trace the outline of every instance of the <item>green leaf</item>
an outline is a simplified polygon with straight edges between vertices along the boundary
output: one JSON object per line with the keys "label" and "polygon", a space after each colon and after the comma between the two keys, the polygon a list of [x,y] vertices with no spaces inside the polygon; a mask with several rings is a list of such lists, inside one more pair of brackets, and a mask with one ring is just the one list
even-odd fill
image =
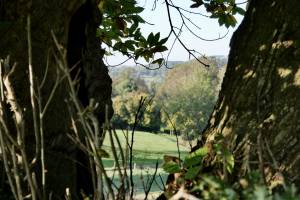
{"label": "green leaf", "polygon": [[229,173],[232,173],[234,168],[234,157],[227,149],[225,152],[226,168]]}
{"label": "green leaf", "polygon": [[154,38],[155,40],[154,35],[152,32],[148,35],[147,42],[148,43],[149,43],[151,47],[153,43],[154,45]]}
{"label": "green leaf", "polygon": [[157,43],[160,45],[165,44],[169,38],[167,37],[162,39]]}
{"label": "green leaf", "polygon": [[227,21],[226,21],[230,26],[234,27],[235,26],[237,22],[234,16],[232,15],[228,15],[227,17]]}
{"label": "green leaf", "polygon": [[189,7],[192,8],[196,8],[201,6],[202,4],[203,6],[203,1],[201,0],[193,0],[191,1],[196,2]]}
{"label": "green leaf", "polygon": [[142,7],[138,7],[140,6],[136,7],[133,9],[135,13],[140,13],[145,9]]}
{"label": "green leaf", "polygon": [[187,156],[184,161],[184,167],[188,168],[193,166],[201,164],[202,162],[203,157],[199,156],[192,156],[194,157]]}
{"label": "green leaf", "polygon": [[134,31],[138,28],[138,23],[133,23],[129,29],[129,33],[131,34],[135,32]]}
{"label": "green leaf", "polygon": [[199,166],[195,166],[197,167],[192,167],[188,169],[188,170],[185,174],[184,178],[190,180],[192,180],[196,178],[196,177],[199,173],[201,169],[201,167]]}
{"label": "green leaf", "polygon": [[207,155],[208,151],[209,150],[205,147],[201,147],[203,148],[200,148],[194,152],[193,152],[186,157],[184,161],[184,166],[188,168],[189,168],[196,165],[200,165],[202,162],[204,156]]}
{"label": "green leaf", "polygon": [[196,8],[201,6],[201,4],[195,3],[191,5],[190,8]]}
{"label": "green leaf", "polygon": [[164,171],[166,171],[166,172],[171,174],[173,173],[177,173],[181,171],[181,169],[178,163],[174,162],[175,161],[170,161],[165,163],[164,163],[162,167],[163,167]]}
{"label": "green leaf", "polygon": [[158,46],[154,47],[152,51],[154,52],[154,53],[167,51],[169,49],[165,46]]}
{"label": "green leaf", "polygon": [[194,152],[192,153],[195,154],[197,156],[202,156],[203,157],[208,154],[208,148],[207,147],[203,147],[198,149]]}
{"label": "green leaf", "polygon": [[129,50],[134,51],[135,51],[135,47],[134,46],[135,42],[131,40],[129,40],[125,42],[125,45]]}
{"label": "green leaf", "polygon": [[235,7],[234,10],[241,15],[244,15],[246,12],[243,8],[239,7]]}
{"label": "green leaf", "polygon": [[159,32],[155,34],[154,39],[154,44],[157,44],[159,42],[160,36],[160,32]]}
{"label": "green leaf", "polygon": [[164,60],[163,58],[160,58],[155,60],[151,63],[154,64],[158,64],[160,66]]}
{"label": "green leaf", "polygon": [[225,19],[224,15],[220,15],[218,19],[218,22],[221,27],[222,25],[226,24],[226,17]]}
{"label": "green leaf", "polygon": [[145,23],[145,21],[141,16],[137,15],[133,15],[132,17],[131,15],[132,20],[136,23]]}

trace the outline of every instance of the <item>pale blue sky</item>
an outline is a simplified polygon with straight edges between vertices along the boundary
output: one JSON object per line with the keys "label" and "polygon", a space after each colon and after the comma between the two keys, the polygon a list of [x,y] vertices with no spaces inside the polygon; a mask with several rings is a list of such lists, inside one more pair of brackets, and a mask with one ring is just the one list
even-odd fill
{"label": "pale blue sky", "polygon": [[[186,29],[184,29],[180,37],[189,49],[194,49],[200,53],[208,56],[213,55],[228,55],[229,51],[229,44],[232,34],[242,20],[242,16],[236,16],[238,21],[238,25],[234,28],[230,28],[220,27],[217,20],[197,15],[186,14],[186,16],[192,20],[196,25],[202,29],[198,30],[190,24],[190,26],[195,33],[199,36],[206,39],[212,39],[217,38],[225,34],[229,31],[225,38],[215,41],[204,41],[194,36]],[[141,30],[146,37],[150,32],[160,32],[162,38],[167,36],[170,30],[166,7],[162,2],[162,0],[159,0],[154,11],[151,10],[153,2],[153,0],[140,0],[140,5],[146,8],[142,15],[145,20],[153,25],[146,24],[141,27]],[[177,42],[174,47],[169,57],[169,61],[185,61],[191,59],[185,49]],[[109,57],[107,59],[108,64],[115,65],[121,63],[127,58],[117,54]],[[175,9],[171,11],[173,23],[179,27],[181,23],[180,17]],[[189,10],[190,2],[192,1],[173,0],[173,3]],[[170,48],[173,42],[174,38],[173,36],[167,43],[167,47]],[[131,60],[124,64],[127,65],[131,65],[135,63]],[[200,10],[201,14],[206,14],[204,10]],[[193,11],[197,11],[194,8]],[[164,54],[165,57],[168,54]]]}

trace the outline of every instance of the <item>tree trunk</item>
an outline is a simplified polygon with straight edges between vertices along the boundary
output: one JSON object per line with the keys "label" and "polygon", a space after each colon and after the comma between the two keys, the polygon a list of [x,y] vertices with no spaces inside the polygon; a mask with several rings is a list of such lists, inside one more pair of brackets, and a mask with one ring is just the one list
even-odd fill
{"label": "tree trunk", "polygon": [[243,22],[234,34],[231,40],[231,49],[228,62],[227,69],[218,101],[212,114],[208,125],[204,132],[204,142],[208,144],[214,141],[215,136],[220,133],[225,137],[225,142],[234,154],[236,163],[234,174],[239,177],[250,170],[262,168],[269,169],[270,176],[266,176],[268,182],[276,172],[282,172],[288,182],[294,182],[300,187],[300,178],[299,174],[300,164],[300,82],[300,9],[300,3],[296,0],[287,1],[281,0],[267,1],[251,0]]}
{"label": "tree trunk", "polygon": [[[63,48],[67,50],[67,60],[70,68],[77,63],[80,70],[80,78],[79,98],[84,106],[88,105],[88,100],[93,98],[99,105],[96,111],[100,124],[104,122],[105,105],[109,105],[109,113],[110,117],[112,113],[111,101],[110,97],[111,93],[111,80],[108,74],[107,67],[102,63],[103,52],[101,49],[99,40],[96,36],[96,30],[101,20],[101,14],[98,9],[96,1],[92,0],[72,0],[68,1],[62,0],[41,1],[37,0],[28,1],[14,0],[0,0],[0,58],[4,58],[10,56],[11,63],[17,63],[16,69],[12,75],[14,88],[16,93],[17,100],[24,111],[26,143],[27,151],[29,158],[33,157],[35,147],[34,140],[34,130],[29,88],[28,67],[27,16],[31,17],[32,62],[34,78],[34,82],[38,85],[42,82],[48,65],[48,69],[45,84],[41,91],[42,106],[44,106],[51,93],[57,77],[58,64],[54,56],[57,51],[51,32],[52,30],[58,41]],[[78,156],[78,151],[74,144],[68,139],[67,135],[70,131],[71,123],[71,119],[68,108],[68,103],[70,100],[67,84],[60,84],[57,89],[44,118],[46,170],[47,170],[46,176],[47,194],[52,193],[54,199],[62,197],[68,187],[73,195],[82,187],[77,185],[83,181],[78,179],[78,167],[75,162]],[[40,172],[37,167],[36,175],[39,176]],[[91,187],[92,183],[84,183]]]}

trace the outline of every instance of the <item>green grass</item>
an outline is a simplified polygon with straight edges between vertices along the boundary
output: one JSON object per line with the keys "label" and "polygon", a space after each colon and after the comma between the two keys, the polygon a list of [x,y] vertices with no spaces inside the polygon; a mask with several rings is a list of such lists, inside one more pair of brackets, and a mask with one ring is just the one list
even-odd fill
{"label": "green grass", "polygon": [[[136,194],[140,195],[143,193],[142,178],[146,182],[148,176],[151,176],[154,172],[155,165],[158,160],[159,166],[158,170],[157,175],[160,174],[164,182],[166,181],[167,175],[162,169],[161,165],[163,161],[163,156],[166,155],[178,156],[178,152],[177,148],[176,137],[165,134],[153,134],[148,132],[136,131],[134,135],[133,154],[133,164],[134,162],[136,167],[133,171],[133,178],[135,185],[135,190]],[[110,177],[113,177],[113,171],[110,170],[114,163],[113,157],[111,151],[111,146],[108,134],[106,136],[104,141],[103,148],[110,154],[110,158],[103,159],[104,164]],[[162,185],[160,178],[157,176],[156,178],[156,182],[152,185],[151,192],[157,192],[161,191]],[[121,130],[117,130],[117,134],[122,146],[123,152],[127,145],[126,138]],[[181,158],[184,158],[187,154],[189,150],[186,146],[180,145]],[[117,184],[119,182],[117,173],[114,176],[114,182]],[[129,139],[131,141],[131,132],[128,133]],[[114,143],[116,144],[116,140]]]}
{"label": "green grass", "polygon": [[[177,151],[176,137],[165,134],[153,134],[148,132],[136,131],[134,134],[134,150],[148,151],[151,152],[172,152]],[[121,142],[124,146],[125,147],[126,142],[125,137],[122,131],[121,130],[117,130],[117,134]],[[106,146],[110,146],[110,144],[108,136],[105,137],[104,144]],[[180,145],[180,149],[184,151],[189,151],[187,150],[189,149],[184,146]],[[129,132],[129,139],[131,139],[131,132]]]}
{"label": "green grass", "polygon": [[[148,179],[152,178],[152,176],[154,173],[155,169],[151,168],[147,168],[143,169],[139,169],[133,170],[134,191],[134,194],[139,196],[143,196],[144,194],[143,182],[146,183]],[[156,175],[155,180],[152,185],[150,190],[152,194],[156,192],[156,196],[161,192],[166,181],[168,175],[167,173],[162,170],[164,169],[159,168]],[[119,183],[119,178],[117,174],[112,171],[108,170],[107,172],[108,176],[113,177],[113,182],[118,185]],[[128,175],[129,174],[129,170],[127,170]],[[162,180],[160,179],[159,175],[161,176]],[[150,196],[148,199],[152,199]],[[144,199],[142,198],[137,198],[140,199]],[[163,180],[163,184],[162,182]]]}
{"label": "green grass", "polygon": [[[150,165],[155,165],[157,159],[161,164],[164,155],[178,156],[178,152],[177,148],[176,137],[164,134],[153,134],[148,132],[136,131],[134,134],[133,152],[134,162],[138,164],[149,166]],[[121,130],[117,130],[117,134],[123,148],[124,150],[126,147],[126,138]],[[103,146],[104,149],[110,152],[111,146],[108,135],[106,135]],[[185,156],[189,150],[186,146],[180,145],[181,158]],[[112,154],[109,159],[104,159],[104,163],[106,167],[112,167],[113,163]],[[131,141],[131,131],[128,135]]]}

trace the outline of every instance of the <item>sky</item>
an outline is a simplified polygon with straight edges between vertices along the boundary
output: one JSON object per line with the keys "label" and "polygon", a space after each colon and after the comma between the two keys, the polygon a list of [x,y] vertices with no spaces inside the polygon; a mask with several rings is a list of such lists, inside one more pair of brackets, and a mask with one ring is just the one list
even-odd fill
{"label": "sky", "polygon": [[[199,28],[190,23],[189,24],[190,29],[197,35],[203,38],[211,40],[222,37],[222,36],[227,35],[223,38],[215,41],[204,41],[196,37],[187,29],[183,29],[180,38],[189,49],[195,50],[200,53],[195,55],[198,57],[202,55],[208,56],[217,55],[223,55],[227,56],[229,52],[229,44],[231,36],[242,20],[242,16],[238,15],[236,17],[238,24],[233,28],[220,27],[217,20],[202,16],[185,13],[187,18],[193,21]],[[151,32],[155,33],[160,32],[161,38],[165,37],[169,34],[170,30],[169,19],[168,21],[166,6],[162,0],[158,0],[154,11],[153,9],[153,0],[140,0],[138,4],[146,9],[141,13],[144,20],[145,20],[149,23],[141,26],[142,33],[146,36]],[[193,58],[189,56],[189,54],[177,41],[168,57],[168,61],[186,61]],[[107,57],[106,61],[108,65],[117,65],[125,61],[127,57],[124,57],[119,54],[115,54],[115,55]],[[178,27],[181,25],[181,20],[178,12],[174,9],[170,10],[173,24]],[[191,4],[191,1],[173,0],[173,3],[183,8],[188,9]],[[171,37],[166,46],[170,49],[173,43],[175,37]],[[134,65],[134,60],[130,60],[122,65]],[[199,13],[206,14],[204,9]],[[168,53],[164,53],[164,57],[167,57]],[[144,62],[143,60],[139,62]]]}

